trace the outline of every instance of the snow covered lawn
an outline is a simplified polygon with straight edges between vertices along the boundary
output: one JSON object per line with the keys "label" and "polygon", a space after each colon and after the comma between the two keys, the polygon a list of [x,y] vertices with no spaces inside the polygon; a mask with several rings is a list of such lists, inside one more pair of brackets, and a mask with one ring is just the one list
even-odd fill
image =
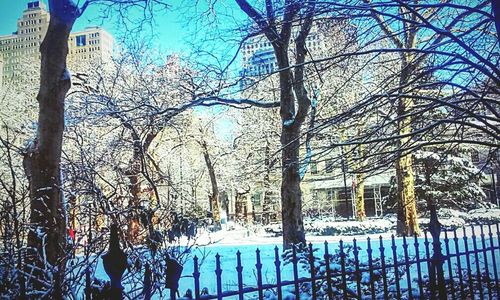
{"label": "snow covered lawn", "polygon": [[[276,244],[281,254],[281,238],[266,236],[262,231],[241,227],[230,231],[224,230],[214,233],[204,232],[199,240],[200,245],[192,249],[191,256],[197,255],[203,262],[200,267],[200,288],[206,287],[210,294],[214,294],[216,290],[215,261],[215,255],[219,253],[221,260],[223,290],[237,290],[237,269],[236,252],[240,250],[243,268],[243,278],[244,286],[256,286],[257,282],[256,267],[256,248],[260,250],[263,267],[262,271],[264,283],[276,283],[276,274],[274,249]],[[359,259],[362,263],[368,261],[367,248],[367,237],[371,238],[374,259],[380,257],[380,238],[382,238],[386,259],[391,260],[393,256],[391,245],[391,234],[387,232],[381,235],[375,234],[356,236],[357,243],[360,248]],[[308,235],[307,238],[317,250],[314,255],[319,260],[323,259],[324,251],[324,240],[328,241],[331,255],[337,250],[341,236],[318,236]],[[194,290],[194,280],[192,276],[194,270],[193,262],[191,258],[185,265],[180,282],[181,297],[188,289]],[[292,264],[284,264],[281,256],[281,280],[293,280]],[[95,275],[97,279],[109,280],[102,266],[102,260],[98,258],[98,263]],[[421,258],[426,256],[424,237],[418,237],[418,252]],[[395,238],[398,261],[403,255],[403,238]],[[415,257],[416,253],[413,238],[407,240],[409,257]],[[486,257],[490,266],[490,273],[493,268],[492,264],[491,253],[488,252],[485,257],[483,252],[479,257],[481,263]],[[467,241],[469,249],[475,249],[471,235],[471,228],[467,228],[465,232],[470,237]],[[459,251],[463,252],[463,230],[457,231],[459,239]],[[493,226],[493,246],[498,246],[498,234],[496,226]],[[417,268],[415,263],[409,270],[412,279],[417,278]],[[305,270],[299,267],[299,276],[309,277],[311,275]],[[403,290],[408,288],[404,274],[400,281]],[[457,250],[452,239],[449,244],[451,254],[456,252]],[[419,292],[417,282],[412,282],[412,288],[414,295]],[[490,244],[487,226],[484,226],[487,248]],[[422,273],[426,273],[427,267],[426,263],[421,263]],[[475,226],[475,234],[479,238],[480,226]],[[352,237],[342,238],[349,245],[352,241]],[[465,268],[465,256],[462,255],[460,264]],[[136,273],[136,280],[140,280],[143,270]],[[283,288],[284,292],[293,290],[293,286]],[[457,264],[456,258],[452,258],[452,266]],[[445,262],[445,274],[448,274],[448,266]],[[475,259],[471,256],[472,265],[475,266]],[[482,250],[482,244],[478,242],[478,248]],[[365,277],[370,274],[363,274],[364,280],[370,280]],[[272,290],[266,293],[272,298]],[[140,294],[140,290],[136,290],[135,294]],[[160,295],[155,295],[156,299],[160,299]],[[130,287],[125,283],[126,290]],[[445,248],[443,244],[443,253],[445,253]],[[212,244],[206,245],[209,241]]]}

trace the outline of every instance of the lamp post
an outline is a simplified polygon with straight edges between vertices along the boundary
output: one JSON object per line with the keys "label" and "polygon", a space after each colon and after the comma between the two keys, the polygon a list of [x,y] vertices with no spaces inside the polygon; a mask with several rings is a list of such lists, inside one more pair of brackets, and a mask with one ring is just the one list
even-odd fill
{"label": "lamp post", "polygon": [[[92,202],[88,201],[88,232],[87,245],[85,250],[86,254],[86,258],[89,264],[90,264],[90,260],[91,248],[90,250],[92,239]],[[91,265],[88,265],[85,272],[86,279],[85,294],[85,298],[86,300],[90,300],[91,298]]]}
{"label": "lamp post", "polygon": [[348,194],[347,184],[346,171],[346,165],[344,155],[343,146],[340,146],[341,152],[341,166],[343,174],[344,187],[345,199],[345,203],[346,215],[347,219],[350,219],[348,205],[349,207]]}

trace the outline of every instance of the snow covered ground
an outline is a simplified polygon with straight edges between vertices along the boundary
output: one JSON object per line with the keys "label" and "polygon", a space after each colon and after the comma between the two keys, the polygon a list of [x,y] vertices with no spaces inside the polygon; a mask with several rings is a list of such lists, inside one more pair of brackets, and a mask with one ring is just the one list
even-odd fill
{"label": "snow covered ground", "polygon": [[[262,272],[264,283],[276,283],[276,277],[274,249],[277,245],[280,254],[282,239],[266,232],[262,227],[244,227],[231,224],[218,232],[203,232],[197,240],[198,246],[192,249],[191,259],[195,255],[204,260],[200,267],[200,288],[206,287],[211,294],[216,292],[215,255],[219,253],[221,260],[223,290],[237,290],[236,252],[240,250],[243,268],[243,281],[246,286],[256,286],[257,280],[255,262],[256,264],[256,249],[260,249],[263,268]],[[390,230],[381,234],[377,233],[355,236],[360,250],[359,261],[367,261],[367,238],[372,239],[373,256],[380,257],[379,240],[381,236],[385,247],[384,254],[390,260],[393,256],[390,239],[393,232]],[[338,236],[327,236],[307,235],[307,240],[316,248],[315,257],[322,258],[324,253],[324,242],[328,240],[330,253],[334,253],[341,239],[350,244],[354,237]],[[179,289],[182,295],[187,289],[194,290],[193,267],[193,261],[190,259],[185,263]],[[281,280],[293,280],[292,264],[282,265]],[[102,260],[99,259],[95,275],[97,279],[109,280],[102,266]],[[368,220],[366,223],[376,227],[387,226],[389,220]],[[425,257],[424,237],[418,238],[419,246],[419,253],[420,257]],[[410,258],[416,255],[413,238],[408,241],[408,250]],[[402,238],[396,238],[397,256],[403,256]],[[492,226],[493,240],[493,245],[498,246],[498,234],[496,226]],[[463,230],[458,230],[457,234],[460,239],[459,251],[463,251]],[[486,248],[490,245],[487,226],[483,226],[486,236]],[[474,226],[476,237],[480,235],[480,226]],[[468,242],[469,250],[474,248],[473,242],[469,237]],[[450,246],[450,252],[457,252],[452,240]],[[416,274],[416,264],[409,269],[412,274]],[[470,237],[472,228],[467,227],[465,233]],[[301,276],[309,276],[308,272],[301,270]],[[420,264],[424,273],[426,269],[426,264]],[[406,282],[402,280],[402,287],[404,290]],[[156,299],[161,299],[160,295],[155,295]],[[463,256],[461,264],[466,262]],[[345,222],[341,222],[346,226],[350,226]],[[445,263],[445,273],[448,267]],[[138,272],[139,278],[143,272]],[[135,290],[136,295],[141,291]],[[487,253],[486,258],[492,254]],[[481,249],[481,243],[477,243]],[[127,283],[124,287],[127,291]],[[417,288],[415,283],[413,289]]]}

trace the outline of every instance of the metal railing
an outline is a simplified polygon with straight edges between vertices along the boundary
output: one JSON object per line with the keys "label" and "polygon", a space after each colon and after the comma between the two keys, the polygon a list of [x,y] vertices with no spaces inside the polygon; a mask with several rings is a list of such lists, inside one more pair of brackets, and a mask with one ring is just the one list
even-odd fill
{"label": "metal railing", "polygon": [[[264,266],[259,248],[255,252],[255,264],[243,264],[242,253],[237,250],[235,268],[237,287],[233,290],[223,290],[223,270],[219,253],[215,254],[215,269],[210,271],[201,271],[198,257],[194,255],[193,262],[192,284],[183,299],[265,299],[265,294],[273,294],[279,300],[292,298],[299,299],[299,294],[307,294],[312,299],[500,299],[500,244],[500,231],[499,224],[480,226],[469,226],[456,230],[440,232],[440,227],[436,228],[430,227],[431,232],[425,232],[423,237],[397,238],[393,235],[386,241],[382,237],[360,241],[353,239],[351,244],[346,244],[341,240],[331,253],[332,245],[326,242],[318,249],[312,243],[302,248],[294,248],[282,254],[278,247],[274,247],[274,257],[273,264],[274,278],[268,283],[264,282],[263,271]],[[215,286],[213,295],[201,286],[202,277],[214,278]],[[255,276],[255,282],[244,282],[243,270],[251,266]],[[148,300],[151,295],[151,280],[147,279],[149,272],[144,281],[144,298]],[[176,290],[178,285],[172,284],[170,298],[176,300]],[[172,269],[170,273],[178,281],[181,274]]]}

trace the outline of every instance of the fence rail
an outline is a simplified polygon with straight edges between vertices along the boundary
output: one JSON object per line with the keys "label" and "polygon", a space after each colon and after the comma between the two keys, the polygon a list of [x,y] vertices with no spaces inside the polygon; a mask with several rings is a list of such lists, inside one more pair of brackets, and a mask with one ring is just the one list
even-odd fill
{"label": "fence rail", "polygon": [[[244,264],[240,250],[236,252],[235,278],[237,289],[231,290],[223,290],[224,273],[219,252],[215,256],[215,269],[212,274],[200,270],[200,260],[194,255],[191,291],[187,292],[183,299],[267,299],[271,293],[276,299],[298,299],[308,295],[310,299],[500,299],[500,231],[499,224],[479,226],[470,226],[457,230],[438,232],[425,232],[423,237],[397,238],[393,235],[389,240],[368,238],[364,241],[354,239],[348,244],[341,240],[335,247],[326,242],[318,249],[316,245],[310,244],[302,248],[294,248],[281,254],[279,247],[274,248],[273,266],[274,278],[272,282],[264,283],[263,264],[261,250],[255,249],[255,264]],[[212,294],[201,286],[201,278],[215,278],[215,287]],[[252,282],[244,282],[244,268],[253,270],[256,279]],[[145,280],[144,294],[147,300],[151,294],[151,280]],[[177,285],[173,284],[170,298],[175,300]]]}

